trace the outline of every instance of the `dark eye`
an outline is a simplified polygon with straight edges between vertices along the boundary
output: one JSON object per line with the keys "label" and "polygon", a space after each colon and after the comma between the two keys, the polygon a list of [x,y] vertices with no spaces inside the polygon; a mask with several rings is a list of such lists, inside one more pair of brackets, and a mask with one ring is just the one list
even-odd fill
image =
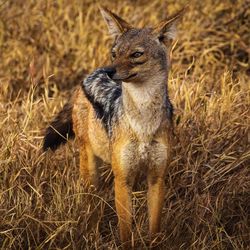
{"label": "dark eye", "polygon": [[113,51],[112,50],[111,55],[113,59],[116,58],[116,53],[117,52]]}
{"label": "dark eye", "polygon": [[131,54],[131,57],[136,58],[138,58],[142,56],[143,54],[143,52],[133,52],[135,53]]}

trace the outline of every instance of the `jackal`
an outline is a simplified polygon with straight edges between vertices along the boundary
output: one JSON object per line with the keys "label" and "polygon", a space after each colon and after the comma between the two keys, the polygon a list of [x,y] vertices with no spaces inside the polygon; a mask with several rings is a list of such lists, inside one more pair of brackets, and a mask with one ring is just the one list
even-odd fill
{"label": "jackal", "polygon": [[101,159],[105,162],[111,164],[114,175],[115,195],[115,203],[119,221],[120,236],[122,243],[131,240],[132,215],[131,193],[136,174],[140,171],[147,172],[148,192],[147,196],[149,219],[149,233],[152,238],[160,229],[160,220],[164,199],[165,175],[171,160],[171,150],[173,146],[173,126],[172,122],[173,110],[168,94],[167,82],[170,62],[169,57],[169,51],[175,35],[175,24],[183,11],[162,22],[154,28],[135,28],[118,16],[102,6],[101,13],[107,24],[110,34],[115,38],[111,51],[112,62],[110,66],[99,68],[86,78],[74,93],[69,103],[67,103],[48,128],[44,140],[44,150],[50,148],[54,150],[69,137],[76,135],[79,143],[80,153],[80,174],[88,184],[98,185],[97,159]]}

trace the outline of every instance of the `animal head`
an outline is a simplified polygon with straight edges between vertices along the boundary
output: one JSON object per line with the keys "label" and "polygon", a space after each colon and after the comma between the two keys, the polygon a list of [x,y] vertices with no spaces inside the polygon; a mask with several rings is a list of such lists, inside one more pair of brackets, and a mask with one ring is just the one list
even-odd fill
{"label": "animal head", "polygon": [[111,68],[113,69],[112,80],[119,80],[126,82],[140,83],[159,73],[167,73],[169,64],[168,53],[176,33],[175,25],[177,20],[182,15],[183,10],[168,19],[163,21],[153,28],[135,28],[120,17],[106,8],[100,7],[101,13],[108,27],[110,35],[115,39],[111,51],[111,57],[112,63]]}

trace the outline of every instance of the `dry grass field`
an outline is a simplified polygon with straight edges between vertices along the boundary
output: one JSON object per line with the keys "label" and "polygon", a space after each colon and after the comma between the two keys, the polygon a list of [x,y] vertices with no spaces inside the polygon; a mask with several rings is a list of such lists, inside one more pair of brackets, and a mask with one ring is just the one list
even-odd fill
{"label": "dry grass field", "polygon": [[[68,0],[0,0],[0,249],[121,249],[117,229],[117,219],[115,211],[112,173],[108,166],[103,166],[101,173],[102,187],[100,191],[87,190],[80,182],[78,169],[79,159],[76,143],[71,141],[54,153],[41,151],[44,130],[53,116],[57,113],[70,96],[70,92],[86,75],[97,67],[107,65],[109,60],[109,49],[112,42],[97,7],[100,2],[135,25],[140,26],[154,24],[183,7],[188,1],[134,0],[114,1]],[[194,0],[189,2],[189,8],[178,25],[178,40],[175,44],[172,55],[172,67],[169,78],[169,86],[170,96],[175,108],[175,116],[174,120],[176,137],[175,154],[166,178],[167,190],[162,220],[162,232],[156,249],[250,249],[250,45],[250,2],[246,0]],[[134,224],[133,243],[136,249],[148,249],[147,239],[146,186],[142,178],[133,195],[136,219]]]}

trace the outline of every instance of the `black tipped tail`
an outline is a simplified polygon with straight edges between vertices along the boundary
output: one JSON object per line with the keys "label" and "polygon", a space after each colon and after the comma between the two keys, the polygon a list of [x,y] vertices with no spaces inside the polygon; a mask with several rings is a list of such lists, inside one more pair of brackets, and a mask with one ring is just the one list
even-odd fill
{"label": "black tipped tail", "polygon": [[45,151],[49,149],[53,150],[53,151],[57,149],[61,144],[65,144],[66,143],[68,139],[73,138],[75,135],[73,130],[72,113],[72,105],[68,103],[64,105],[63,109],[62,109],[51,123],[50,125],[46,130],[45,137],[44,135],[43,150]]}

